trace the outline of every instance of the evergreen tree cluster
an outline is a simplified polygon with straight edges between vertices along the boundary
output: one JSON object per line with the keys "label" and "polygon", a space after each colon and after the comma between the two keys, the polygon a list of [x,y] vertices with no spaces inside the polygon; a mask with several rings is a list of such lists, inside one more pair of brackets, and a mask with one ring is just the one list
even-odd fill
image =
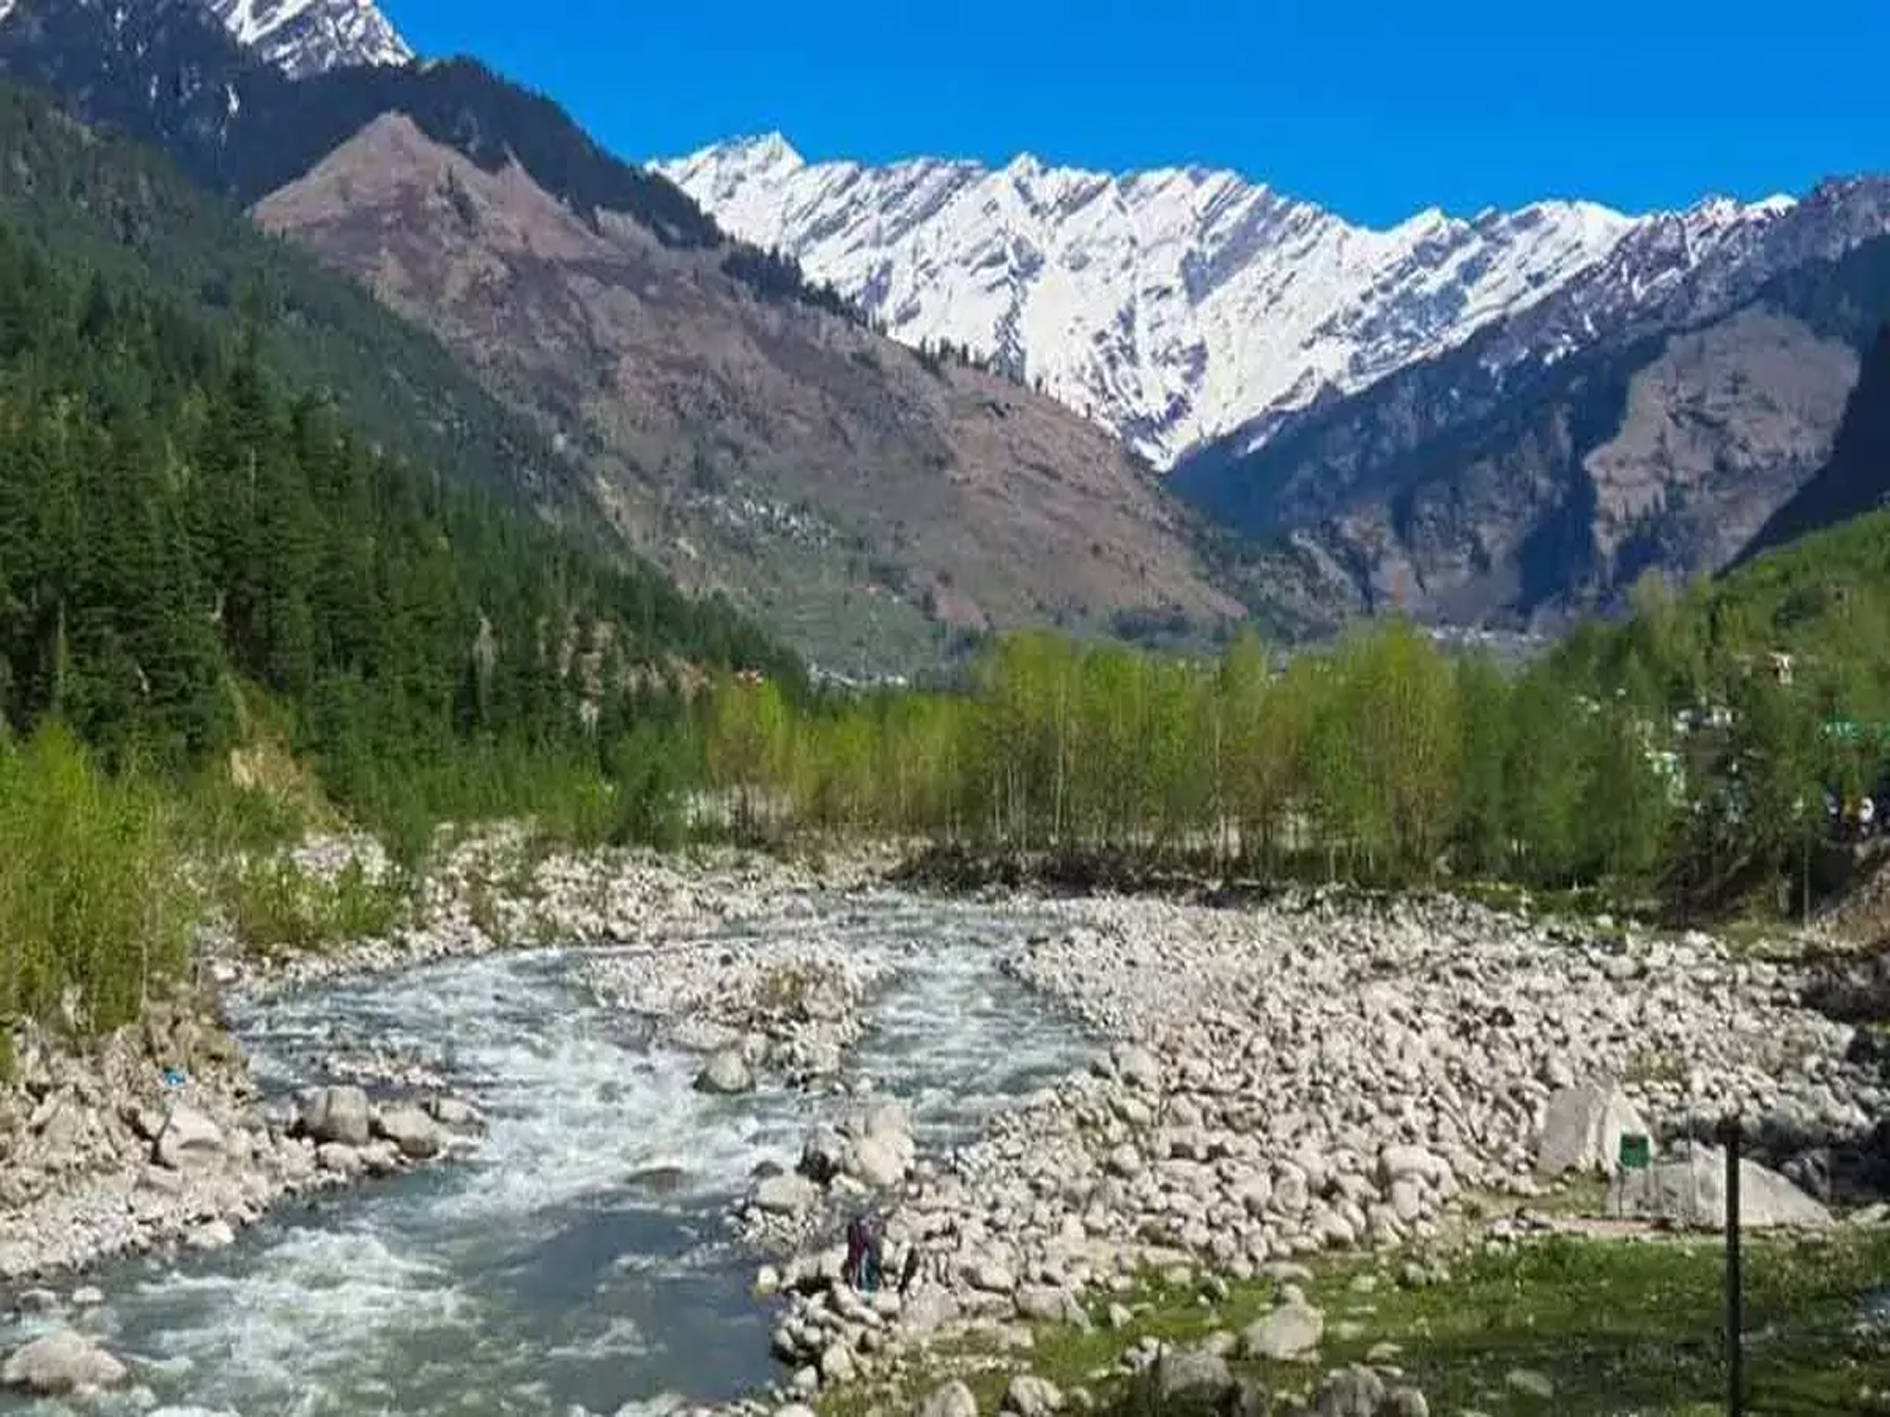
{"label": "evergreen tree cluster", "polygon": [[[935,375],[942,374],[945,368],[952,366],[974,370],[1001,378],[1018,387],[1027,387],[1026,381],[1009,362],[979,353],[970,344],[941,339],[921,341],[914,351],[922,366]],[[872,324],[876,332],[885,334],[888,328],[882,320]],[[1040,379],[1036,386],[1036,392],[1043,392]]]}
{"label": "evergreen tree cluster", "polygon": [[762,299],[778,303],[800,303],[854,323],[865,323],[863,314],[829,282],[814,283],[808,280],[795,257],[778,249],[764,249],[745,243],[736,243],[720,262],[723,272],[751,289]]}
{"label": "evergreen tree cluster", "polygon": [[629,703],[680,663],[756,667],[797,684],[799,667],[722,602],[692,603],[652,570],[597,561],[544,524],[447,479],[366,447],[317,399],[288,397],[264,369],[255,338],[223,338],[172,303],[61,263],[0,228],[0,714],[17,733],[62,718],[112,766],[138,762],[179,770],[210,760],[239,740],[241,685],[288,709],[300,748],[344,800],[385,802],[397,782],[462,771],[478,752],[563,753],[599,765],[614,749],[598,735],[631,731]]}

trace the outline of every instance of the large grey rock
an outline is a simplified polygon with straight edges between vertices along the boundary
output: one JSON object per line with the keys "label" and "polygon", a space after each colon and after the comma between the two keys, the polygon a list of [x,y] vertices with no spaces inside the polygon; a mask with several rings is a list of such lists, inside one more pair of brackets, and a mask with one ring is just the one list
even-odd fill
{"label": "large grey rock", "polygon": [[734,1049],[724,1049],[713,1054],[695,1079],[694,1085],[697,1090],[712,1094],[731,1095],[751,1091],[755,1085],[754,1077],[740,1052]]}
{"label": "large grey rock", "polygon": [[1166,1350],[1158,1358],[1154,1372],[1154,1385],[1158,1396],[1164,1403],[1184,1398],[1219,1403],[1236,1385],[1227,1363],[1221,1355],[1206,1349]]}
{"label": "large grey rock", "polygon": [[1088,1314],[1073,1292],[1063,1287],[1047,1285],[1025,1285],[1017,1288],[1015,1302],[1019,1317],[1042,1322],[1062,1323],[1088,1332],[1093,1326]]}
{"label": "large grey rock", "polygon": [[859,1118],[860,1135],[881,1138],[892,1142],[911,1136],[912,1126],[910,1111],[904,1103],[896,1099],[880,1099],[864,1109]]}
{"label": "large grey rock", "polygon": [[960,1317],[960,1304],[952,1292],[943,1288],[931,1287],[920,1291],[904,1301],[899,1325],[903,1331],[917,1338],[928,1337]]}
{"label": "large grey rock", "polygon": [[1047,1379],[1032,1374],[1020,1374],[1013,1377],[1007,1387],[1000,1410],[1021,1417],[1041,1417],[1059,1411],[1063,1405],[1063,1397],[1059,1389]]}
{"label": "large grey rock", "polygon": [[210,1119],[194,1109],[180,1103],[170,1108],[155,1143],[155,1157],[160,1164],[175,1170],[218,1164],[224,1155],[224,1138],[221,1129]]}
{"label": "large grey rock", "polygon": [[1515,1369],[1506,1374],[1505,1386],[1511,1391],[1541,1402],[1548,1402],[1553,1399],[1555,1390],[1553,1381],[1545,1375],[1532,1370]]}
{"label": "large grey rock", "polygon": [[1241,1204],[1250,1217],[1257,1218],[1264,1214],[1272,1200],[1274,1188],[1270,1176],[1263,1172],[1256,1172],[1248,1175],[1235,1185],[1232,1192],[1233,1198]]}
{"label": "large grey rock", "polygon": [[1394,1143],[1382,1149],[1379,1159],[1380,1179],[1388,1186],[1403,1178],[1415,1178],[1430,1184],[1440,1183],[1450,1174],[1449,1162],[1420,1146]]}
{"label": "large grey rock", "polygon": [[1559,1175],[1572,1171],[1611,1173],[1617,1165],[1620,1138],[1624,1134],[1649,1134],[1649,1127],[1626,1095],[1613,1085],[1591,1082],[1560,1090],[1549,1098],[1538,1144],[1538,1170],[1547,1175]]}
{"label": "large grey rock", "polygon": [[339,1142],[324,1142],[316,1148],[316,1163],[320,1170],[347,1176],[355,1176],[367,1167],[362,1148]]}
{"label": "large grey rock", "polygon": [[[1661,1163],[1652,1168],[1649,1185],[1651,1195],[1643,1199],[1638,1186],[1631,1183],[1625,1188],[1629,1205],[1692,1226],[1723,1229],[1726,1222],[1725,1154],[1721,1149],[1701,1146],[1688,1158]],[[1832,1213],[1786,1178],[1754,1162],[1740,1160],[1740,1229],[1793,1228],[1822,1228],[1832,1224]]]}
{"label": "large grey rock", "polygon": [[753,1202],[758,1209],[771,1214],[784,1215],[797,1215],[811,1209],[819,1199],[818,1188],[804,1176],[783,1174],[764,1178],[758,1183],[753,1194]]}
{"label": "large grey rock", "polygon": [[962,1381],[952,1381],[933,1391],[918,1410],[917,1417],[978,1417],[978,1406],[974,1395]]}
{"label": "large grey rock", "polygon": [[194,1227],[184,1236],[187,1247],[200,1251],[209,1252],[227,1248],[235,1243],[235,1232],[229,1221],[219,1218],[213,1218]]}
{"label": "large grey rock", "polygon": [[121,1386],[130,1375],[124,1365],[97,1345],[93,1339],[72,1330],[59,1330],[35,1339],[14,1351],[0,1367],[0,1387],[41,1396],[57,1396],[82,1388],[106,1389]]}
{"label": "large grey rock", "polygon": [[705,1055],[740,1047],[741,1033],[731,1026],[701,1017],[690,1017],[680,1021],[671,1029],[669,1040],[676,1048]]}
{"label": "large grey rock", "polygon": [[870,1187],[885,1188],[897,1185],[904,1177],[904,1166],[895,1148],[879,1136],[869,1134],[854,1141],[847,1151],[846,1171]]}
{"label": "large grey rock", "polygon": [[461,1099],[440,1095],[429,1099],[425,1109],[430,1117],[442,1126],[458,1130],[474,1130],[481,1126],[482,1120],[478,1111],[472,1104]]}
{"label": "large grey rock", "polygon": [[966,1266],[964,1277],[972,1288],[991,1293],[1010,1293],[1016,1288],[1017,1279],[1008,1266],[995,1257],[986,1256],[976,1259]]}
{"label": "large grey rock", "polygon": [[1152,1092],[1160,1091],[1162,1076],[1161,1064],[1152,1052],[1141,1047],[1124,1045],[1115,1050],[1114,1059],[1118,1075],[1130,1085]]}
{"label": "large grey rock", "polygon": [[418,1106],[402,1103],[381,1108],[375,1129],[381,1137],[394,1144],[402,1155],[414,1159],[425,1159],[435,1156],[443,1149],[444,1141],[437,1123]]}
{"label": "large grey rock", "polygon": [[1328,1374],[1320,1386],[1314,1405],[1315,1417],[1376,1417],[1386,1398],[1386,1390],[1382,1379],[1370,1367],[1354,1364]]}
{"label": "large grey rock", "polygon": [[317,1088],[303,1098],[300,1113],[300,1126],[302,1133],[318,1143],[335,1143],[356,1148],[365,1147],[371,1139],[370,1108],[367,1096],[361,1088],[349,1085]]}
{"label": "large grey rock", "polygon": [[1281,1361],[1299,1358],[1315,1350],[1324,1335],[1324,1316],[1322,1310],[1302,1302],[1292,1301],[1280,1306],[1267,1316],[1249,1326],[1242,1334],[1241,1349],[1243,1357]]}
{"label": "large grey rock", "polygon": [[831,1384],[842,1383],[851,1379],[856,1374],[856,1364],[852,1353],[845,1342],[837,1340],[826,1346],[818,1362],[822,1380]]}

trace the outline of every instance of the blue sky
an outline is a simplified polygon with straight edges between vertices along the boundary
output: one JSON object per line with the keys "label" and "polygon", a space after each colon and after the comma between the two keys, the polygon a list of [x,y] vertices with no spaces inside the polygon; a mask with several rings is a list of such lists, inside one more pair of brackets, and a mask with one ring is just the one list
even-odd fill
{"label": "blue sky", "polygon": [[1231,167],[1357,220],[1386,224],[1432,204],[1459,214],[1543,197],[1586,196],[1632,211],[1686,204],[1710,191],[1752,198],[1805,188],[1824,175],[1890,168],[1890,0],[1595,0],[1571,6],[1495,0],[1219,0],[1040,0],[670,0],[379,0],[387,14],[423,54],[471,53],[561,100],[603,143],[629,158],[679,154],[720,138],[778,128],[807,156],[881,160],[923,152],[1003,161],[1026,149],[1051,162],[1112,169],[1194,163]]}

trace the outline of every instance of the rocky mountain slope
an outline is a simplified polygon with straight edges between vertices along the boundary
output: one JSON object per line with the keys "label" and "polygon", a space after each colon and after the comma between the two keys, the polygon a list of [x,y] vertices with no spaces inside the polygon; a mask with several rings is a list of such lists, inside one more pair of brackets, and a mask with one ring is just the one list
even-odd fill
{"label": "rocky mountain slope", "polygon": [[1105,435],[1045,400],[977,370],[933,364],[826,311],[757,299],[719,268],[719,252],[668,250],[633,221],[607,214],[590,225],[514,165],[494,174],[428,138],[405,116],[386,115],[256,209],[263,226],[297,238],[465,351],[492,384],[556,419],[574,440],[591,440],[616,489],[661,505],[625,504],[626,522],[669,526],[683,556],[710,551],[693,540],[707,533],[737,549],[752,518],[774,524],[810,558],[860,558],[880,595],[917,599],[937,618],[965,625],[1092,619],[1129,606],[1174,606],[1209,617],[1235,608],[1201,581],[1161,493]]}
{"label": "rocky mountain slope", "polygon": [[996,171],[974,162],[921,158],[876,168],[849,162],[806,163],[779,134],[723,144],[657,165],[737,236],[785,252],[858,303],[896,337],[914,345],[950,342],[989,356],[1115,432],[1161,467],[1211,439],[1238,434],[1240,452],[1262,442],[1283,420],[1461,345],[1480,329],[1516,316],[1585,278],[1614,306],[1638,310],[1690,267],[1754,243],[1794,205],[1784,198],[1748,205],[1711,199],[1686,212],[1634,219],[1589,202],[1544,202],[1460,220],[1429,209],[1389,230],[1373,230],[1229,172],[1195,167],[1115,174],[1047,167],[1027,154]]}
{"label": "rocky mountain slope", "polygon": [[1738,558],[1743,561],[1766,550],[1880,508],[1890,501],[1890,323],[1885,323],[1868,353],[1849,399],[1827,463],[1767,520]]}
{"label": "rocky mountain slope", "polygon": [[[1231,174],[1196,168],[1116,175],[1049,168],[1025,156],[1000,169],[924,158],[883,167],[805,162],[777,135],[721,145],[659,165],[734,232],[792,255],[904,341],[984,352],[1171,467],[1170,485],[1231,534],[1211,539],[1224,571],[1277,620],[1308,629],[1387,608],[1469,625],[1549,629],[1577,610],[1606,607],[1642,569],[1685,575],[1724,566],[1825,461],[1864,347],[1890,306],[1875,296],[1872,261],[1829,274],[1863,243],[1890,233],[1890,180],[1829,181],[1799,199],[1707,200],[1686,211],[1630,218],[1587,203],[1547,203],[1459,222],[1429,211],[1387,232],[1369,231]],[[1862,305],[1827,307],[1826,277]]]}
{"label": "rocky mountain slope", "polygon": [[603,152],[554,104],[469,61],[337,69],[295,81],[237,44],[192,0],[158,0],[132,14],[86,0],[25,0],[0,29],[0,69],[49,88],[80,115],[159,143],[197,182],[242,202],[439,334],[489,386],[587,464],[622,536],[698,588],[726,587],[822,662],[869,670],[925,661],[954,630],[1050,621],[1096,630],[1150,618],[1210,623],[1240,607],[1215,587],[1190,542],[1187,513],[1104,432],[1045,397],[979,370],[920,356],[870,331],[833,292],[806,282],[795,265],[730,240],[675,186]]}
{"label": "rocky mountain slope", "polygon": [[[1680,575],[1714,571],[1731,561],[1828,460],[1865,351],[1890,309],[1890,237],[1855,243],[1890,213],[1890,183],[1858,183],[1822,188],[1773,229],[1774,250],[1722,268],[1706,262],[1673,289],[1661,313],[1555,361],[1530,351],[1554,348],[1554,327],[1582,318],[1573,290],[1525,322],[1486,332],[1454,355],[1414,367],[1282,433],[1251,455],[1217,461],[1205,454],[1176,470],[1175,483],[1245,531],[1272,539],[1274,548],[1244,564],[1255,594],[1288,598],[1310,616],[1395,609],[1452,622],[1552,626],[1577,609],[1606,608],[1645,569]],[[1753,290],[1759,270],[1783,270]]]}

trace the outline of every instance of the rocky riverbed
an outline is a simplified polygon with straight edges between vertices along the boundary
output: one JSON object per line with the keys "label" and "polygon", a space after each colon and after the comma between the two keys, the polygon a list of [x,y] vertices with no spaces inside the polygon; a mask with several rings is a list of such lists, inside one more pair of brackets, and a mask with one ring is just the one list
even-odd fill
{"label": "rocky riverbed", "polygon": [[[179,1232],[111,1197],[167,1165],[158,1142],[131,1133],[121,1149],[82,1160],[42,1203],[7,1215],[27,1281],[12,1293],[17,1319],[0,1343],[17,1361],[0,1386],[107,1390],[112,1410],[163,1398],[236,1411],[462,1411],[475,1396],[498,1391],[515,1411],[613,1411],[675,1393],[722,1398],[764,1381],[771,1369],[763,1311],[728,1215],[756,1174],[790,1170],[806,1133],[838,1118],[854,1097],[903,1098],[910,1131],[894,1165],[975,1135],[988,1108],[1070,1068],[1089,1048],[1074,1020],[1052,1027],[1023,985],[997,972],[1000,954],[1022,942],[1024,916],[841,886],[802,868],[731,857],[682,864],[632,857],[538,860],[497,909],[531,916],[538,939],[586,942],[496,951],[490,902],[429,895],[434,918],[330,960],[260,967],[219,959],[220,1013],[242,1049],[206,1019],[201,1028],[228,1056],[221,1072],[200,1058],[169,1076],[155,1054],[125,1087],[153,1087],[167,1118],[200,1115],[222,1138],[177,1172]],[[148,1254],[62,1281],[48,1272],[117,1252]],[[368,1183],[309,1207],[279,1202],[351,1179]],[[277,1181],[277,1153],[307,1160],[310,1186]],[[74,1096],[107,1115],[114,1094],[103,1084]],[[466,1142],[422,1156],[417,1136]],[[703,1369],[704,1346],[727,1349],[731,1360]],[[401,1181],[386,1173],[411,1164],[426,1172]],[[34,1147],[59,1140],[27,1124]]]}
{"label": "rocky riverbed", "polygon": [[[1857,1030],[1804,1007],[1798,970],[1738,956],[1708,937],[1546,926],[1450,901],[1365,908],[1314,899],[1255,911],[1215,911],[1148,901],[1075,901],[1046,907],[1058,922],[1007,960],[1006,968],[1116,1042],[1104,1059],[994,1117],[989,1134],[935,1174],[911,1174],[885,1219],[890,1252],[915,1254],[919,1283],[905,1296],[865,1301],[834,1281],[840,1254],[831,1248],[798,1253],[763,1274],[787,1293],[774,1344],[792,1374],[773,1400],[799,1402],[830,1386],[878,1380],[897,1392],[913,1372],[912,1353],[945,1340],[1027,1353],[1032,1322],[1089,1326],[1109,1296],[1131,1292],[1150,1274],[1279,1279],[1280,1308],[1239,1338],[1238,1351],[1269,1359],[1314,1354],[1322,1317],[1300,1304],[1291,1283],[1301,1261],[1335,1250],[1428,1250],[1484,1215],[1549,1195],[1565,1175],[1611,1168],[1622,1133],[1651,1134],[1657,1163],[1620,1191],[1616,1209],[1686,1226],[1723,1224],[1723,1160],[1710,1144],[1714,1124],[1734,1113],[1763,1161],[1742,1169],[1746,1224],[1817,1229],[1831,1225],[1832,1157],[1867,1146],[1886,1101],[1881,1070],[1857,1049]],[[811,1142],[804,1173],[847,1175],[846,1148],[870,1147],[883,1121],[862,1113],[835,1158],[830,1142]],[[1217,1352],[1190,1371],[1226,1374]],[[1130,1368],[1158,1360],[1145,1348],[1124,1356]]]}
{"label": "rocky riverbed", "polygon": [[[1805,1008],[1799,970],[1743,957],[1707,937],[1549,926],[1449,901],[1368,906],[1313,897],[1258,909],[1212,910],[1150,900],[926,899],[875,884],[885,862],[857,860],[820,871],[740,856],[532,855],[501,835],[461,845],[427,884],[413,924],[326,957],[262,963],[207,948],[205,987],[78,1062],[27,1039],[18,1081],[0,1099],[0,1260],[23,1315],[11,1384],[141,1384],[160,1395],[321,1413],[398,1399],[401,1411],[464,1410],[455,1382],[506,1390],[515,1411],[635,1411],[625,1401],[724,1402],[724,1412],[793,1406],[835,1387],[911,1397],[920,1353],[946,1340],[998,1353],[1025,1372],[1032,1325],[1110,1323],[1150,1276],[1277,1280],[1280,1304],[1220,1352],[1175,1355],[1136,1345],[1122,1362],[1211,1388],[1237,1353],[1316,1355],[1322,1318],[1294,1289],[1303,1261],[1358,1248],[1425,1256],[1505,1205],[1526,1204],[1611,1161],[1622,1132],[1652,1132],[1662,1158],[1624,1204],[1690,1224],[1716,1221],[1715,1154],[1685,1135],[1737,1110],[1759,1155],[1746,1200],[1749,1222],[1813,1228],[1837,1224],[1885,1099],[1880,1066],[1856,1028]],[[335,1310],[385,1345],[346,1364],[302,1355],[311,1375],[297,1387],[293,1314],[333,1261],[333,1231],[277,1228],[255,1244],[230,1242],[285,1198],[418,1167],[433,1173],[342,1207],[383,1288],[423,1283],[422,1331]],[[265,1363],[239,1364],[207,1386],[136,1358],[137,1345],[217,1351],[223,1326],[282,1294]],[[903,1291],[862,1298],[839,1281],[838,1227],[862,1208],[877,1212]],[[128,1298],[33,1279],[129,1250],[161,1256]],[[688,1355],[735,1341],[746,1355],[711,1372]],[[314,852],[316,869],[339,870],[363,848],[340,842]],[[602,1262],[587,1303],[556,1277]],[[412,1386],[417,1352],[444,1390]],[[779,1363],[774,1391],[737,1400]],[[1027,1382],[1014,1409],[1049,1410]]]}

